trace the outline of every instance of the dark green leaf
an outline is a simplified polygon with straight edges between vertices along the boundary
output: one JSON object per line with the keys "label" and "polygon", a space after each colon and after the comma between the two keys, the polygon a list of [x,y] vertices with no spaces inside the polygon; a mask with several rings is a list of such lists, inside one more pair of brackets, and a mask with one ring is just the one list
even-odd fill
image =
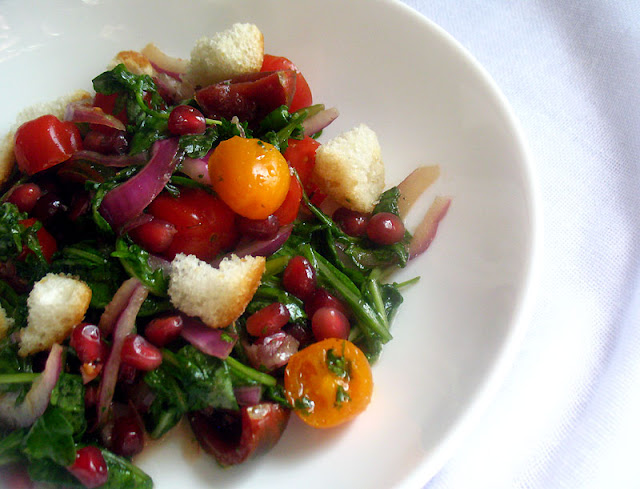
{"label": "dark green leaf", "polygon": [[62,373],[51,395],[50,404],[58,410],[63,413],[65,417],[72,427],[73,435],[76,439],[83,434],[87,426],[85,415],[85,402],[84,397],[85,391],[82,379],[79,375],[74,375]]}
{"label": "dark green leaf", "polygon": [[116,250],[110,255],[119,259],[125,270],[133,277],[137,278],[154,294],[160,296],[166,296],[168,284],[168,279],[161,268],[153,269],[149,263],[149,253],[133,242],[129,239],[121,238],[116,239]]}
{"label": "dark green leaf", "polygon": [[38,459],[47,458],[62,466],[67,466],[73,463],[75,459],[75,445],[73,437],[73,427],[62,410],[50,406],[40,418],[39,417],[29,431],[25,439],[25,447],[24,452],[31,459]]}

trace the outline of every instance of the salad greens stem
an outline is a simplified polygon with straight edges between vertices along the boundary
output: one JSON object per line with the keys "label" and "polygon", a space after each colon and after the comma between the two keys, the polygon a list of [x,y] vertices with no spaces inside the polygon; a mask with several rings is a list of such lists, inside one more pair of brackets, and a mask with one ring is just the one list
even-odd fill
{"label": "salad greens stem", "polygon": [[229,355],[225,360],[225,361],[229,368],[235,372],[247,378],[255,381],[266,386],[273,387],[277,385],[276,379],[270,375],[263,373],[244,364]]}
{"label": "salad greens stem", "polygon": [[276,258],[272,258],[266,261],[266,265],[265,270],[263,277],[269,277],[277,274],[283,271],[286,267],[291,257],[292,256],[287,255],[283,256],[280,256]]}
{"label": "salad greens stem", "polygon": [[407,287],[415,284],[420,280],[420,276],[418,276],[403,282],[399,283],[394,282],[394,286],[399,289]]}
{"label": "salad greens stem", "polygon": [[13,374],[0,374],[0,385],[5,384],[13,384],[30,383],[36,380],[40,375],[39,373],[15,373]]}
{"label": "salad greens stem", "polygon": [[367,281],[366,286],[369,293],[373,301],[373,304],[384,325],[387,330],[389,329],[389,323],[385,308],[384,301],[380,289],[378,278],[380,274],[378,269],[374,269],[370,275]]}

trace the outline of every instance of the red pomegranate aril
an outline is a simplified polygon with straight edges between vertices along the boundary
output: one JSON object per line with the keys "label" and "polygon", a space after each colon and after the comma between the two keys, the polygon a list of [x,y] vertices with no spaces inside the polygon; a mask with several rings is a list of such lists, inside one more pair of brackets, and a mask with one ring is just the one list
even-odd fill
{"label": "red pomegranate aril", "polygon": [[92,130],[88,132],[83,141],[83,149],[93,151],[107,155],[121,155],[126,153],[129,145],[125,132],[116,130],[108,131],[104,129]]}
{"label": "red pomegranate aril", "polygon": [[396,243],[402,240],[405,233],[405,228],[401,218],[394,214],[386,212],[382,212],[372,216],[367,225],[366,233],[371,241],[381,245],[388,245]]}
{"label": "red pomegranate aril", "polygon": [[145,338],[157,347],[162,347],[170,343],[178,338],[183,328],[183,318],[178,314],[154,319],[146,326],[145,333]]}
{"label": "red pomegranate aril", "polygon": [[134,411],[130,414],[121,416],[115,419],[111,434],[110,449],[116,454],[127,457],[131,457],[140,453],[144,447],[144,428],[138,415]]}
{"label": "red pomegranate aril", "polygon": [[265,337],[279,332],[282,328],[290,320],[290,314],[285,305],[279,302],[275,302],[263,308],[249,316],[246,323],[246,328],[248,333],[254,336],[261,337]]}
{"label": "red pomegranate aril", "polygon": [[42,191],[39,186],[33,183],[24,183],[16,187],[7,199],[7,201],[17,206],[20,211],[28,213],[32,211],[38,200],[42,196]]}
{"label": "red pomegranate aril", "polygon": [[45,224],[57,216],[67,211],[66,205],[62,202],[57,193],[53,192],[49,192],[41,196],[37,201],[32,210],[32,215],[44,224]]}
{"label": "red pomegranate aril", "polygon": [[367,226],[370,216],[366,214],[348,209],[343,206],[335,211],[332,217],[333,219],[346,234],[350,236],[357,237],[364,236],[367,231]]}
{"label": "red pomegranate aril", "polygon": [[159,349],[154,346],[143,337],[137,334],[133,334],[126,337],[124,341],[121,356],[123,362],[137,369],[145,371],[150,371],[159,367],[162,362],[162,354]]}
{"label": "red pomegranate aril", "polygon": [[179,105],[172,110],[169,116],[168,123],[168,131],[175,135],[194,134],[200,134],[205,132],[206,128],[206,122],[202,113],[198,110],[188,105]]}
{"label": "red pomegranate aril", "polygon": [[317,342],[327,338],[334,338],[347,339],[350,331],[350,325],[346,316],[336,308],[328,307],[322,307],[315,312],[312,318],[312,330]]}
{"label": "red pomegranate aril", "polygon": [[285,290],[304,301],[309,296],[316,290],[316,271],[307,259],[302,256],[294,256],[289,262],[283,273],[282,281]]}
{"label": "red pomegranate aril", "polygon": [[129,234],[133,240],[143,248],[153,254],[160,254],[167,250],[171,244],[177,231],[176,227],[172,224],[161,219],[154,219],[135,228],[129,231]]}
{"label": "red pomegranate aril", "polygon": [[273,214],[264,219],[258,220],[251,219],[241,216],[238,217],[237,222],[238,229],[241,234],[249,238],[261,240],[273,238],[276,235],[280,227],[280,223],[278,217]]}
{"label": "red pomegranate aril", "polygon": [[288,323],[283,329],[284,332],[290,335],[294,338],[299,342],[299,349],[303,348],[314,342],[314,337],[313,333],[309,327],[300,323],[297,322],[293,323]]}
{"label": "red pomegranate aril", "polygon": [[317,288],[305,301],[305,311],[310,319],[313,318],[316,311],[323,307],[331,307],[337,309],[346,316],[348,316],[348,311],[345,305],[340,300],[323,288]]}
{"label": "red pomegranate aril", "polygon": [[102,343],[100,330],[96,325],[85,323],[81,323],[72,330],[70,341],[70,346],[74,348],[79,359],[84,364],[104,360],[103,356],[105,349]]}
{"label": "red pomegranate aril", "polygon": [[101,452],[97,447],[89,445],[81,448],[77,450],[75,462],[66,469],[73,475],[87,488],[95,488],[106,483],[108,479],[108,471],[106,462]]}

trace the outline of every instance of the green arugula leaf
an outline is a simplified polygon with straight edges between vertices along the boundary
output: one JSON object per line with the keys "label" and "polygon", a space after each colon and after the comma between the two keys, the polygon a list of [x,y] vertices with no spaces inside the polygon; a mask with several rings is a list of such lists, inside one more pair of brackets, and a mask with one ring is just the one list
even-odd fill
{"label": "green arugula leaf", "polygon": [[27,228],[20,222],[28,217],[26,213],[21,213],[15,205],[9,202],[5,202],[0,205],[0,262],[5,262],[14,259],[21,254],[24,246],[30,249],[35,255],[39,261],[47,263],[42,253],[36,233],[43,225],[38,221],[32,226]]}
{"label": "green arugula leaf", "polygon": [[153,269],[149,264],[149,253],[133,242],[128,238],[120,238],[116,240],[116,250],[110,255],[119,259],[124,269],[133,277],[137,278],[155,295],[164,297],[167,293],[168,279],[165,275],[162,269]]}
{"label": "green arugula leaf", "polygon": [[29,431],[25,438],[25,444],[24,453],[31,459],[38,459],[47,458],[62,466],[67,466],[72,464],[75,460],[75,456],[76,452],[73,437],[73,427],[61,409],[54,408],[50,406],[41,417],[38,418]]}
{"label": "green arugula leaf", "polygon": [[85,403],[84,398],[85,390],[82,379],[79,375],[74,375],[62,373],[51,395],[50,404],[62,413],[70,424],[72,428],[74,438],[79,439],[85,432],[87,425],[85,414]]}

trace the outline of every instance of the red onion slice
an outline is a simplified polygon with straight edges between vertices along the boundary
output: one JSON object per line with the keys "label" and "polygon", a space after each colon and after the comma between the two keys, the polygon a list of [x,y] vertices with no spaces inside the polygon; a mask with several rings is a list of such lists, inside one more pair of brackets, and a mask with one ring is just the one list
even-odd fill
{"label": "red onion slice", "polygon": [[287,364],[290,357],[298,351],[299,343],[294,337],[284,332],[279,332],[261,339],[257,342],[253,344],[244,344],[245,350],[250,363],[256,369],[270,372]]}
{"label": "red onion slice", "polygon": [[95,151],[85,150],[80,150],[73,154],[69,161],[79,160],[83,160],[109,167],[120,168],[131,166],[146,164],[149,158],[147,151],[132,156],[128,155],[104,155]]}
{"label": "red onion slice", "polygon": [[44,370],[40,375],[33,383],[21,404],[16,405],[17,393],[8,393],[0,397],[0,421],[5,425],[11,428],[27,427],[33,424],[45,411],[49,404],[51,394],[59,378],[62,368],[62,358],[63,348],[58,344],[54,344],[51,349],[46,362]]}
{"label": "red onion slice", "polygon": [[239,259],[248,256],[262,256],[266,257],[271,255],[280,249],[290,236],[293,228],[293,224],[289,224],[280,228],[277,234],[272,238],[264,240],[254,240],[243,243],[241,242],[234,251],[216,259],[211,262],[212,267],[218,267],[221,262],[232,255],[236,255]]}
{"label": "red onion slice", "polygon": [[145,46],[140,52],[149,60],[153,67],[157,72],[166,74],[179,81],[181,80],[181,74],[185,73],[188,65],[188,61],[183,59],[170,56],[163,52],[155,44],[151,43]]}
{"label": "red onion slice", "polygon": [[409,246],[409,260],[413,259],[426,251],[435,237],[437,232],[438,226],[441,221],[446,215],[450,206],[452,199],[449,197],[437,196],[434,201],[426,213],[423,219],[414,232],[413,237]]}
{"label": "red onion slice", "polygon": [[126,129],[125,125],[118,119],[112,115],[106,113],[99,107],[94,107],[85,101],[70,102],[66,107],[64,116],[64,120],[76,123],[88,123],[107,126],[118,130],[125,131]]}
{"label": "red onion slice", "polygon": [[101,332],[104,336],[111,334],[120,315],[127,305],[134,291],[141,283],[137,278],[130,278],[121,284],[121,285],[103,312],[98,325]]}
{"label": "red onion slice", "polygon": [[181,171],[195,181],[203,184],[210,185],[211,183],[208,167],[208,161],[213,149],[203,157],[198,159],[190,158],[185,158],[182,164]]}
{"label": "red onion slice", "polygon": [[250,406],[255,405],[260,403],[262,395],[262,386],[258,385],[251,385],[247,386],[240,386],[234,388],[234,393],[237,401],[240,406]]}
{"label": "red onion slice", "polygon": [[99,389],[99,396],[97,410],[97,419],[98,425],[103,425],[108,418],[110,413],[111,403],[115,389],[116,384],[121,363],[121,355],[125,337],[131,333],[135,326],[135,321],[141,306],[148,294],[148,289],[138,282],[132,292],[126,305],[119,316],[114,328],[112,346],[107,360],[104,365],[102,378]]}
{"label": "red onion slice", "polygon": [[115,188],[106,194],[99,209],[101,214],[117,231],[128,221],[139,215],[153,200],[162,190],[170,178],[178,163],[178,138],[173,138],[154,142],[151,159],[143,169],[129,180]]}
{"label": "red onion slice", "polygon": [[302,122],[303,132],[304,130],[304,136],[312,136],[329,125],[339,116],[339,112],[337,108],[331,108],[320,111],[319,113],[315,114]]}
{"label": "red onion slice", "polygon": [[416,169],[405,178],[397,187],[400,193],[400,197],[398,203],[399,214],[401,218],[405,217],[417,199],[439,178],[440,172],[440,168],[437,164],[432,166],[423,166]]}
{"label": "red onion slice", "polygon": [[199,350],[209,355],[222,359],[226,359],[231,352],[237,340],[237,335],[231,334],[221,330],[210,328],[201,322],[191,317],[183,316],[183,328],[180,335]]}

